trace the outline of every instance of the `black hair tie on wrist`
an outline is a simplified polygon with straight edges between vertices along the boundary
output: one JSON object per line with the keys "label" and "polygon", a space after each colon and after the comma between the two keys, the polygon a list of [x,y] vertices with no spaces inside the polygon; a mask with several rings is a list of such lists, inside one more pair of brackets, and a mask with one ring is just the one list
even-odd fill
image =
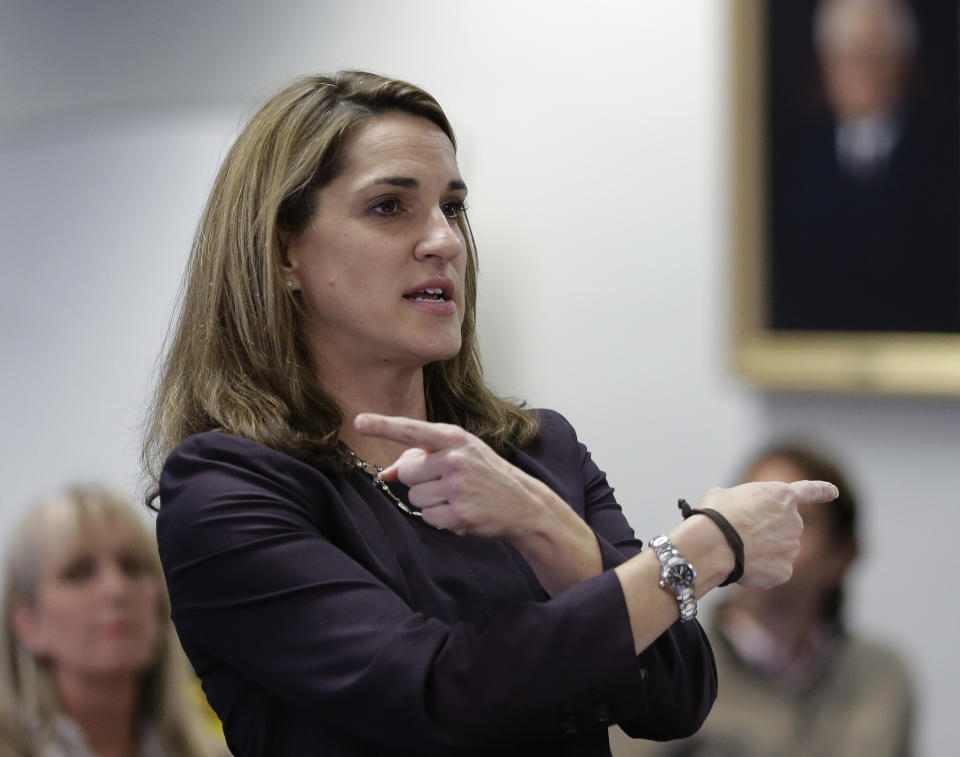
{"label": "black hair tie on wrist", "polygon": [[720,529],[734,554],[735,566],[724,582],[719,585],[722,587],[737,582],[742,578],[744,570],[744,547],[741,537],[727,519],[717,511],[711,508],[696,509],[691,507],[685,499],[679,499],[678,504],[684,519],[696,514],[703,514],[712,520]]}

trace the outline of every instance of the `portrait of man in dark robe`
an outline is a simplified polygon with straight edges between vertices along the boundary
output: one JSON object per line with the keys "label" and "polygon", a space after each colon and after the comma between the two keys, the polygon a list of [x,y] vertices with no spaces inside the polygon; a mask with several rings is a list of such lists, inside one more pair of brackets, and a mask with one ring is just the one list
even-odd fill
{"label": "portrait of man in dark robe", "polygon": [[798,0],[767,4],[768,44],[769,232],[767,304],[771,329],[792,331],[960,333],[960,121],[958,117],[958,5],[934,0]]}

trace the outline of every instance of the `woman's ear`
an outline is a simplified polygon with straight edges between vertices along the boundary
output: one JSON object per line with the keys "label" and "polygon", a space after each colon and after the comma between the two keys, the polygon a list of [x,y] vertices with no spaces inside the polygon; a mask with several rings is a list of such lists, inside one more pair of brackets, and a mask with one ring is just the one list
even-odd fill
{"label": "woman's ear", "polygon": [[280,264],[281,271],[285,279],[286,287],[292,291],[298,291],[300,287],[298,275],[299,255],[299,247],[296,236],[285,230],[279,230]]}
{"label": "woman's ear", "polygon": [[33,655],[37,656],[41,654],[43,645],[42,638],[42,626],[34,608],[22,600],[14,600],[11,607],[11,620],[14,633],[20,643],[28,649]]}

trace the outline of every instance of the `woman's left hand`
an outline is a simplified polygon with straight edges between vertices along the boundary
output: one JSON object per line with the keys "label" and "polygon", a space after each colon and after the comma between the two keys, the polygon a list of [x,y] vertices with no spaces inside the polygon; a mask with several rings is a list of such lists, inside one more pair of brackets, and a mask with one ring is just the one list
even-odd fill
{"label": "woman's left hand", "polygon": [[420,509],[427,523],[462,535],[467,534],[488,538],[501,538],[513,544],[529,562],[546,590],[553,594],[601,571],[602,564],[598,542],[590,527],[550,487],[506,461],[481,440],[458,426],[363,412],[355,418],[354,426],[361,434],[392,440],[409,448],[380,474],[385,481],[398,480],[410,487],[409,502]]}

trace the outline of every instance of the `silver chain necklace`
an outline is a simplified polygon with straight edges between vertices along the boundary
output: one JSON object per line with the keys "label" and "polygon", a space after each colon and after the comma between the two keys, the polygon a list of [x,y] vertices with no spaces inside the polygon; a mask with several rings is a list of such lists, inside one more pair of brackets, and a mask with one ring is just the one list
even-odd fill
{"label": "silver chain necklace", "polygon": [[383,491],[386,495],[401,511],[410,516],[422,519],[423,515],[421,511],[414,509],[409,506],[393,493],[386,482],[380,476],[383,468],[370,461],[364,460],[357,455],[352,449],[345,448],[350,461],[356,468],[370,476],[374,485]]}

